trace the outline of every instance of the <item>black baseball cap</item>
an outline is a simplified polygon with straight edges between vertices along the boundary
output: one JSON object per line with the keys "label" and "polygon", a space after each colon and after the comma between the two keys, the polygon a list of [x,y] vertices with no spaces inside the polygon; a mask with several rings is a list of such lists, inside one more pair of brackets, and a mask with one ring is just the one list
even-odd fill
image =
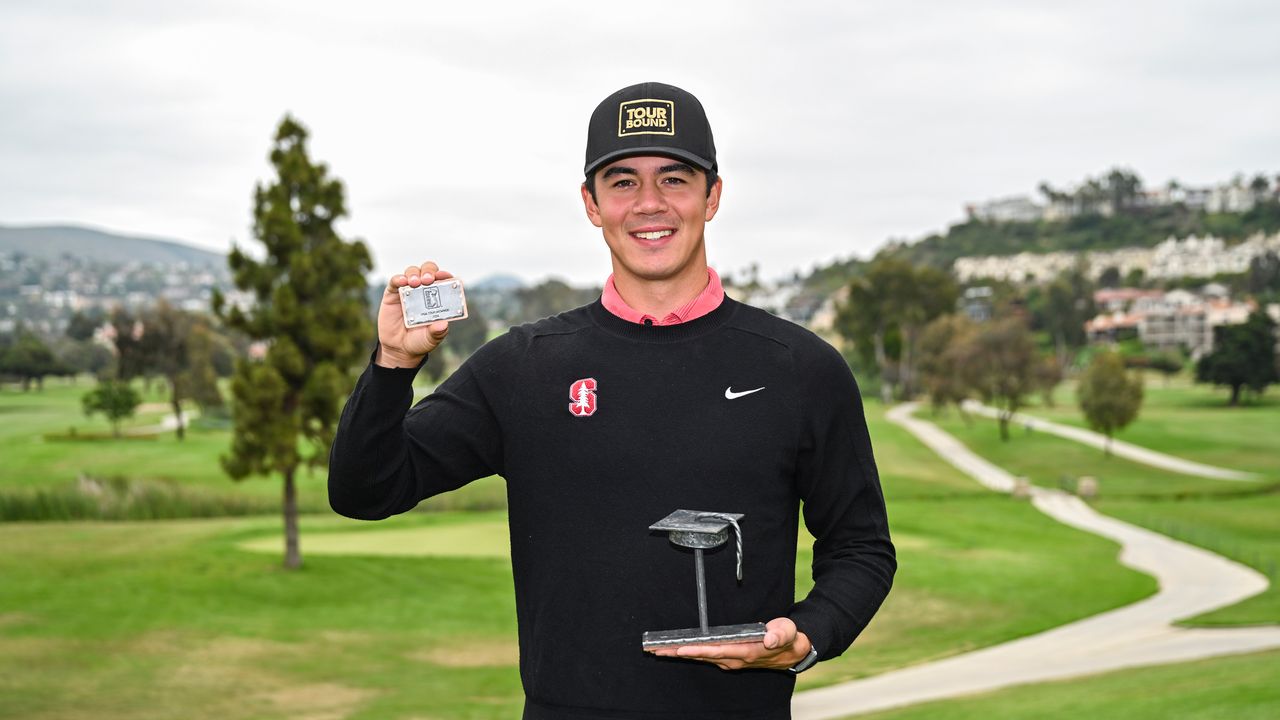
{"label": "black baseball cap", "polygon": [[707,171],[718,172],[713,136],[701,103],[691,93],[667,84],[649,82],[630,86],[614,93],[599,104],[591,116],[586,149],[585,175],[590,176],[602,165],[624,157],[643,155],[656,155],[672,157],[691,163]]}

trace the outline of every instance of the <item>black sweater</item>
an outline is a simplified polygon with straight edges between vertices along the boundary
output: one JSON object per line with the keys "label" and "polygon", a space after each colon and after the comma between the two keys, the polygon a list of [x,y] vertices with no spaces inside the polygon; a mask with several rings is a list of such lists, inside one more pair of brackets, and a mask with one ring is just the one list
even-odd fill
{"label": "black sweater", "polygon": [[[643,631],[695,627],[698,620],[691,553],[646,528],[676,509],[744,513],[744,580],[736,583],[733,540],[707,554],[708,615],[712,625],[792,618],[825,659],[841,654],[871,619],[888,593],[897,564],[858,388],[845,362],[832,347],[801,327],[727,298],[708,315],[670,327],[627,323],[596,303],[512,330],[481,348],[431,395],[411,408],[414,369],[366,368],[344,409],[330,458],[329,492],[332,508],[349,518],[378,519],[409,510],[425,498],[495,473],[506,478],[526,718],[787,718],[794,677],[785,671],[724,672],[709,664],[652,656],[640,650]],[[803,601],[794,602],[795,554],[801,500],[805,524],[814,537],[813,589]],[[585,377],[596,380],[591,415],[570,413],[570,386]]]}

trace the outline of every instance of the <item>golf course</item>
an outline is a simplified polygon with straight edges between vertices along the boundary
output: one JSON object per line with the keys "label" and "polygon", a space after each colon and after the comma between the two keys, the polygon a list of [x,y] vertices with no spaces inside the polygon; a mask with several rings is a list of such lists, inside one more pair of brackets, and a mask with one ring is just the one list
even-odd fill
{"label": "golf course", "polygon": [[[83,417],[79,399],[90,383],[50,379],[40,391],[0,391],[0,718],[508,718],[518,716],[522,702],[502,479],[486,478],[387,521],[368,523],[341,518],[328,509],[323,465],[299,476],[303,568],[284,571],[278,478],[230,480],[218,464],[231,439],[227,422],[198,418],[180,442],[172,431],[156,431],[167,411],[157,390],[117,439],[104,419]],[[1118,563],[1116,543],[1056,522],[1021,499],[991,492],[938,457],[869,399],[865,408],[900,560],[895,585],[881,612],[848,652],[800,676],[800,690],[827,686],[997,645],[1139,601],[1157,592],[1156,580]],[[1228,409],[1223,393],[1176,377],[1171,384],[1149,379],[1142,414],[1118,438],[1189,460],[1256,473],[1249,482],[1198,478],[1144,466],[1059,437],[1016,427],[1004,443],[991,419],[919,411],[978,455],[1039,487],[1073,489],[1080,476],[1098,479],[1097,511],[1235,559],[1272,579],[1268,590],[1239,604],[1189,619],[1187,626],[1220,627],[1279,624],[1280,500],[1280,399],[1265,396],[1252,405]],[[871,718],[1106,717],[1145,718],[1272,718],[1280,704],[1280,650],[1184,663],[1137,668],[859,716]],[[1052,406],[1033,404],[1027,414],[1082,426],[1071,386],[1062,386]],[[809,536],[798,544],[797,595],[809,589]]]}

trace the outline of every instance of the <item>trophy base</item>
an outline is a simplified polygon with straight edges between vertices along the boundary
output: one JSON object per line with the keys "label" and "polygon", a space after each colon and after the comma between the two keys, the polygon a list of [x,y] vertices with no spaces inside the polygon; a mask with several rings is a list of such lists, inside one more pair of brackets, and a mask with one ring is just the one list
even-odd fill
{"label": "trophy base", "polygon": [[646,649],[661,647],[688,645],[709,645],[761,641],[766,633],[766,625],[758,623],[751,623],[710,627],[705,631],[699,628],[659,631],[648,631],[643,634],[642,647]]}

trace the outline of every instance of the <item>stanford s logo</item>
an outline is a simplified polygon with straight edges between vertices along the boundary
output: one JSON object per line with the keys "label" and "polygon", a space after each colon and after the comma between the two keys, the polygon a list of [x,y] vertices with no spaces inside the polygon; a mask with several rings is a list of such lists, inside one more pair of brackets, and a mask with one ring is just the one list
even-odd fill
{"label": "stanford s logo", "polygon": [[593,378],[585,378],[573,382],[570,387],[569,394],[572,401],[568,406],[570,413],[576,417],[585,417],[595,414],[597,407],[597,381]]}

